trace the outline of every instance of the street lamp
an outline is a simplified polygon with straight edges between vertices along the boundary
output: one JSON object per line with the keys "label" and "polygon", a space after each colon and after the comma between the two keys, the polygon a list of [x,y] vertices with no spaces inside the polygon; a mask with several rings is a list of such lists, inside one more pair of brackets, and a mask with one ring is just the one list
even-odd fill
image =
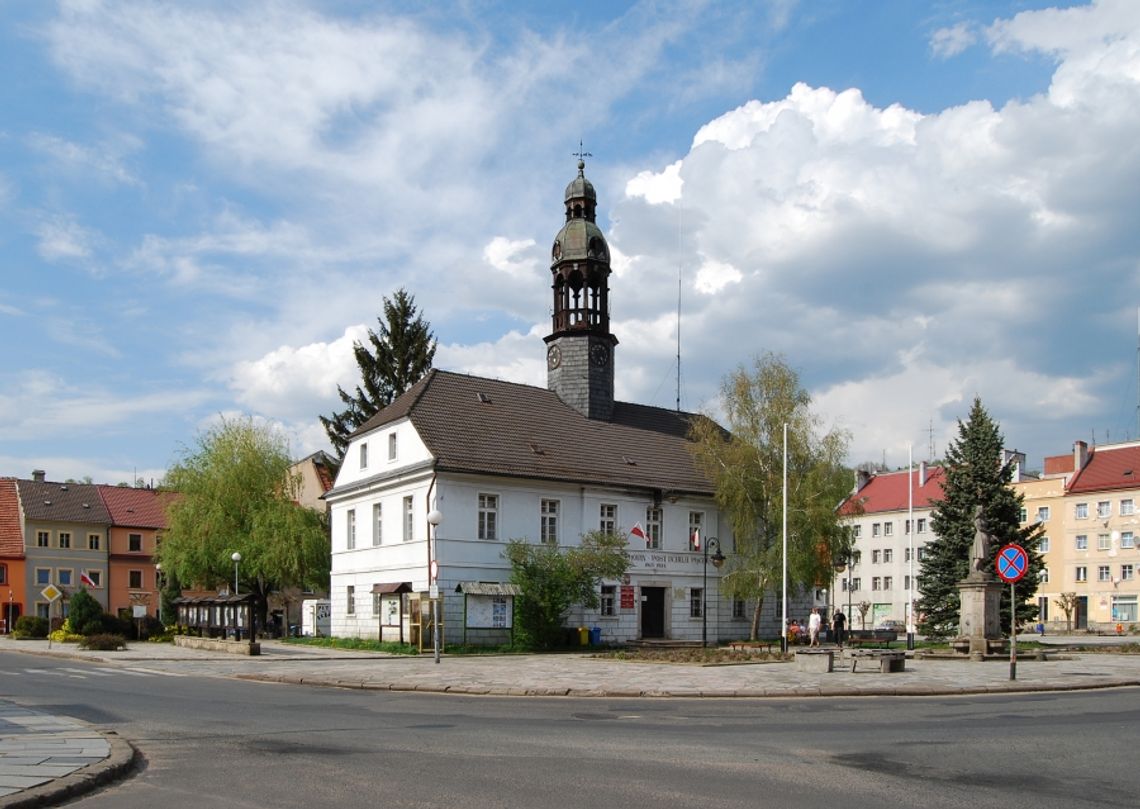
{"label": "street lamp", "polygon": [[440,659],[441,631],[440,626],[440,609],[441,593],[438,587],[438,525],[442,522],[443,514],[437,509],[432,509],[427,516],[427,521],[431,527],[432,557],[429,571],[430,585],[435,591],[435,596],[433,600],[433,632],[434,662],[439,665]]}
{"label": "street lamp", "polygon": [[240,552],[236,551],[232,553],[231,558],[234,564],[234,596],[239,595],[238,578],[239,564],[242,558]]}
{"label": "street lamp", "polygon": [[161,562],[157,562],[154,564],[155,572],[155,587],[156,595],[158,600],[157,605],[157,615],[161,624],[162,621],[162,595],[161,580],[162,566]]}
{"label": "street lamp", "polygon": [[[832,565],[837,577],[842,575],[846,568],[848,563],[847,555],[834,559]],[[836,637],[832,640],[841,645],[843,639],[836,630]],[[834,587],[834,581],[833,579],[831,596],[835,596]],[[837,599],[836,608],[840,606]],[[848,615],[847,619],[849,622],[850,618]],[[832,617],[834,620],[834,611]]]}
{"label": "street lamp", "polygon": [[726,558],[722,553],[718,539],[714,537],[708,537],[703,550],[703,576],[702,599],[702,647],[707,646],[707,567],[710,560],[709,553],[710,546],[715,546],[715,552],[711,558],[714,567],[718,569],[722,566]]}

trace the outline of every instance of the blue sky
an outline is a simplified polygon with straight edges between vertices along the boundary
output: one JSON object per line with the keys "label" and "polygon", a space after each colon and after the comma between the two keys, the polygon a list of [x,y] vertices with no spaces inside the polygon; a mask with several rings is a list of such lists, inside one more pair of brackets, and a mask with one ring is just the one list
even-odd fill
{"label": "blue sky", "polygon": [[550,303],[548,257],[580,138],[615,261],[611,290],[619,397],[667,407],[675,404],[677,280],[682,279],[682,407],[717,414],[719,382],[734,368],[771,349],[798,368],[826,424],[851,430],[851,460],[905,464],[909,442],[917,459],[942,452],[977,394],[1033,468],[1078,440],[1136,439],[1140,150],[1140,3],[1122,0],[1078,4],[1022,1],[661,3],[98,2],[0,3],[0,304],[0,475],[157,480],[203,428],[222,415],[246,414],[281,427],[298,457],[328,446],[316,416],[337,409],[336,386],[356,383],[350,345],[376,323],[383,296],[406,286],[437,333],[439,367],[542,385]]}

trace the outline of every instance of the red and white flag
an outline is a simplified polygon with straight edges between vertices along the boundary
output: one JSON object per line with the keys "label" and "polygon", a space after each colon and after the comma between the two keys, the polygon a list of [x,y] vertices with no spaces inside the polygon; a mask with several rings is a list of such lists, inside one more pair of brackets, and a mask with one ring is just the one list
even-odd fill
{"label": "red and white flag", "polygon": [[94,588],[96,585],[94,580],[89,574],[86,570],[80,572],[80,584],[83,585]]}
{"label": "red and white flag", "polygon": [[700,529],[696,528],[693,532],[690,538],[690,549],[693,551],[699,551],[701,547]]}
{"label": "red and white flag", "polygon": [[630,535],[644,541],[648,544],[649,540],[640,523],[641,522],[637,522],[630,531]]}

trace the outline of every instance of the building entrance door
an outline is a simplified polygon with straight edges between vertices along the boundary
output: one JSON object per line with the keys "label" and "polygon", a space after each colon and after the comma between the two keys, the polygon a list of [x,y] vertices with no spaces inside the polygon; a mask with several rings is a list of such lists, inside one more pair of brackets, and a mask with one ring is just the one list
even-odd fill
{"label": "building entrance door", "polygon": [[665,638],[665,587],[643,587],[641,589],[641,634],[643,639]]}
{"label": "building entrance door", "polygon": [[1077,605],[1074,624],[1075,629],[1082,630],[1088,628],[1088,596],[1079,596]]}

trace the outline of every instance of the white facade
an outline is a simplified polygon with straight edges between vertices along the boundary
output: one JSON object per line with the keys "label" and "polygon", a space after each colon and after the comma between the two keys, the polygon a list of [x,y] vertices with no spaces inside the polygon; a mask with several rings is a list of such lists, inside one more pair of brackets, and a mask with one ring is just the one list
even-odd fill
{"label": "white facade", "polygon": [[851,520],[855,535],[854,562],[842,573],[836,575],[833,590],[836,594],[835,601],[848,616],[851,628],[862,629],[865,625],[858,604],[863,603],[871,604],[865,618],[866,629],[871,629],[884,620],[895,620],[906,626],[910,615],[909,608],[912,599],[917,602],[919,594],[916,578],[920,575],[925,545],[935,538],[930,522],[932,510],[928,507],[913,509],[915,531],[912,538],[908,532],[908,511],[866,513]]}

